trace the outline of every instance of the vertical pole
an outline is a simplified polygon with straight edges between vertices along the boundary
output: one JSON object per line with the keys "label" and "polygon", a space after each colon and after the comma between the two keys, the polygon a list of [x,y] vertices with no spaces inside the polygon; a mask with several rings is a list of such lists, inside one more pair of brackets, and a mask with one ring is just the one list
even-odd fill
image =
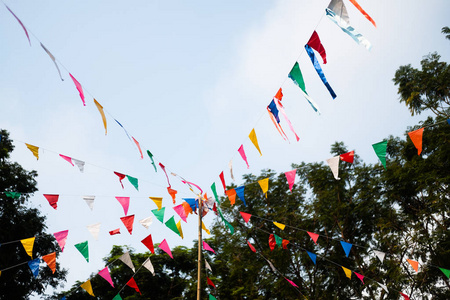
{"label": "vertical pole", "polygon": [[198,273],[197,296],[197,300],[200,300],[201,288],[201,268],[202,248],[202,198],[200,194],[199,200],[198,219]]}

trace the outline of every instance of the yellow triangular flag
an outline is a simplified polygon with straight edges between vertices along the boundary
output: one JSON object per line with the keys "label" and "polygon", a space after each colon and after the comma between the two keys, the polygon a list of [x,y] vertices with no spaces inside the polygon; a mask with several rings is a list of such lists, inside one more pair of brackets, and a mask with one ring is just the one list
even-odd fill
{"label": "yellow triangular flag", "polygon": [[184,239],[183,234],[183,232],[181,226],[181,220],[179,220],[176,224],[176,226],[179,232],[182,239]]}
{"label": "yellow triangular flag", "polygon": [[27,254],[32,258],[34,257],[32,255],[34,243],[35,239],[35,237],[30,238],[21,240],[21,242]]}
{"label": "yellow triangular flag", "polygon": [[164,198],[160,197],[148,197],[152,200],[153,200],[156,205],[157,205],[159,211],[162,207],[162,199]]}
{"label": "yellow triangular flag", "polygon": [[284,230],[285,229],[285,225],[277,222],[273,222],[273,224],[282,230]]}
{"label": "yellow triangular flag", "polygon": [[25,143],[25,144],[27,147],[33,154],[37,159],[38,161],[39,157],[39,147],[35,146]]}
{"label": "yellow triangular flag", "polygon": [[206,227],[203,222],[202,220],[202,229],[206,231],[205,232],[209,235],[210,235],[210,232]]}
{"label": "yellow triangular flag", "polygon": [[98,109],[102,117],[103,122],[105,130],[105,135],[107,135],[107,123],[104,111],[102,105],[100,105],[94,98],[94,102]]}
{"label": "yellow triangular flag", "polygon": [[350,280],[351,278],[352,271],[342,266],[343,269],[346,275]]}
{"label": "yellow triangular flag", "polygon": [[95,297],[90,280],[87,281],[80,286],[82,288],[87,291],[90,295]]}
{"label": "yellow triangular flag", "polygon": [[256,135],[255,130],[256,129],[252,129],[252,130],[249,135],[249,137],[252,142],[259,152],[262,157],[262,155],[261,150],[260,150]]}
{"label": "yellow triangular flag", "polygon": [[269,185],[269,178],[264,178],[266,179],[259,180],[258,182],[262,190],[265,195],[266,199],[267,198],[267,194]]}

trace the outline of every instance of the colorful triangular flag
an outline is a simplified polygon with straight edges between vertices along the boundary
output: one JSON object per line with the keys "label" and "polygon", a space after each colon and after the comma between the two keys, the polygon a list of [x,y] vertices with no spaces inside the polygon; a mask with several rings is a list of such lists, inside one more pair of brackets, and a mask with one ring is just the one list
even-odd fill
{"label": "colorful triangular flag", "polygon": [[39,147],[29,144],[25,143],[25,144],[27,147],[37,159],[38,161],[39,157]]}
{"label": "colorful triangular flag", "polygon": [[154,247],[151,234],[149,235],[141,241],[151,252],[152,254],[156,253],[154,251]]}
{"label": "colorful triangular flag", "polygon": [[131,235],[133,230],[134,216],[135,215],[132,215],[123,217],[120,218],[126,228],[130,234]]}
{"label": "colorful triangular flag", "polygon": [[130,183],[134,186],[137,191],[139,191],[138,184],[138,178],[133,177],[128,175],[126,175],[126,176]]}
{"label": "colorful triangular flag", "polygon": [[260,154],[262,157],[262,155],[258,142],[256,134],[255,129],[253,128],[250,133],[249,136],[249,138]]}
{"label": "colorful triangular flag", "polygon": [[306,251],[309,256],[313,262],[315,265],[316,263],[316,261],[317,255],[308,251]]}
{"label": "colorful triangular flag", "polygon": [[53,274],[55,273],[56,269],[56,252],[55,252],[42,256],[42,260],[44,260],[47,264],[50,269],[51,269]]}
{"label": "colorful triangular flag", "polygon": [[292,189],[295,181],[295,178],[297,170],[295,169],[287,172],[285,172],[285,175],[289,185],[289,189],[292,193]]}
{"label": "colorful triangular flag", "polygon": [[60,195],[48,194],[47,194],[42,195],[46,198],[52,208],[53,207],[56,211],[57,207],[57,204],[59,196]]}
{"label": "colorful triangular flag", "polygon": [[89,261],[89,256],[88,241],[84,241],[86,242],[79,243],[74,245],[77,249],[83,256],[86,260],[88,263]]}
{"label": "colorful triangular flag", "polygon": [[377,156],[381,162],[384,168],[386,169],[386,157],[387,141],[384,141],[373,144],[372,146]]}
{"label": "colorful triangular flag", "polygon": [[162,207],[162,203],[163,197],[149,197],[156,205],[159,211]]}
{"label": "colorful triangular flag", "polygon": [[68,234],[68,230],[64,230],[64,231],[57,232],[53,234],[57,242],[61,249],[61,252],[63,252],[64,248],[67,238]]}
{"label": "colorful triangular flag", "polygon": [[346,277],[348,277],[350,280],[351,278],[352,271],[342,266],[343,271],[344,270]]}
{"label": "colorful triangular flag", "polygon": [[236,194],[239,198],[244,204],[245,207],[246,205],[246,203],[244,195],[245,186],[242,186],[238,187],[234,189],[236,193]]}
{"label": "colorful triangular flag", "polygon": [[114,288],[114,286],[108,267],[105,267],[105,268],[99,271],[98,274],[103,278]]}
{"label": "colorful triangular flag", "polygon": [[40,259],[38,258],[28,261],[28,263],[29,267],[33,274],[35,278],[38,276],[40,263]]}
{"label": "colorful triangular flag", "polygon": [[244,147],[243,149],[243,145],[241,145],[238,150],[238,151],[242,158],[245,162],[247,166],[248,169],[249,167],[249,166],[245,152]]}
{"label": "colorful triangular flag", "polygon": [[32,258],[33,258],[33,250],[35,239],[35,237],[31,237],[33,238],[29,238],[20,240],[27,254]]}
{"label": "colorful triangular flag", "polygon": [[341,244],[343,249],[344,249],[346,255],[348,258],[351,248],[352,248],[352,244],[351,243],[343,242],[345,241],[340,241]]}
{"label": "colorful triangular flag", "polygon": [[164,217],[165,207],[162,207],[160,210],[156,209],[155,209],[151,211],[155,216],[161,223],[164,223]]}
{"label": "colorful triangular flag", "polygon": [[152,274],[154,277],[155,275],[154,268],[151,262],[150,257],[148,257],[144,262],[142,265],[144,267],[149,270]]}
{"label": "colorful triangular flag", "polygon": [[82,288],[92,296],[95,297],[95,295],[94,295],[91,283],[91,281],[89,280],[87,281],[81,285],[79,286]]}
{"label": "colorful triangular flag", "polygon": [[418,155],[420,155],[422,151],[422,141],[424,128],[420,128],[420,129],[414,131],[408,132],[408,134],[415,147],[416,147],[418,151]]}
{"label": "colorful triangular flag", "polygon": [[164,240],[157,246],[165,252],[173,259],[173,257],[169,246],[165,238]]}
{"label": "colorful triangular flag", "polygon": [[122,261],[124,263],[131,269],[132,269],[135,274],[135,268],[131,259],[129,252],[125,252],[125,253],[121,255],[118,259]]}

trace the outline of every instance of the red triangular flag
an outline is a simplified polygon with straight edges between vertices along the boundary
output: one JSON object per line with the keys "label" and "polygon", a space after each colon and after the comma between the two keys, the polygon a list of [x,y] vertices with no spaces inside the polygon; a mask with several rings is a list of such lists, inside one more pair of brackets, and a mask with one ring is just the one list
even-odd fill
{"label": "red triangular flag", "polygon": [[290,191],[292,191],[293,186],[295,181],[296,173],[297,170],[295,169],[287,172],[285,172],[285,175],[287,179],[289,186]]}
{"label": "red triangular flag", "polygon": [[414,145],[417,149],[418,151],[418,155],[420,155],[422,151],[422,140],[424,128],[420,128],[420,129],[410,132],[408,132],[408,134]]}
{"label": "red triangular flag", "polygon": [[354,162],[354,151],[350,151],[352,152],[345,153],[340,155],[340,159],[347,162],[352,163]]}
{"label": "red triangular flag", "polygon": [[247,240],[247,243],[251,250],[256,253],[256,250],[252,244]]}
{"label": "red triangular flag", "polygon": [[126,176],[126,175],[116,172],[113,173],[119,177],[119,180],[122,186],[123,189],[124,187],[122,181]]}
{"label": "red triangular flag", "polygon": [[48,194],[44,194],[45,199],[46,198],[50,205],[51,206],[56,210],[57,208],[57,204],[59,196],[59,195]]}
{"label": "red triangular flag", "polygon": [[152,254],[156,253],[154,251],[154,248],[151,234],[145,238],[141,241],[151,252]]}
{"label": "red triangular flag", "polygon": [[136,145],[137,146],[140,153],[141,159],[143,159],[143,154],[139,143],[133,136],[132,138],[133,140]]}
{"label": "red triangular flag", "polygon": [[400,292],[400,293],[404,298],[406,300],[410,300],[410,298],[405,294]]}
{"label": "red triangular flag", "polygon": [[282,247],[283,249],[287,249],[287,245],[289,244],[289,240],[287,240],[283,239],[282,242]]}
{"label": "red triangular flag", "polygon": [[324,65],[325,64],[327,63],[326,56],[326,52],[324,48],[316,31],[315,30],[307,43],[310,47],[318,52],[321,56],[323,60]]}
{"label": "red triangular flag", "polygon": [[123,217],[120,218],[124,225],[127,229],[129,231],[130,235],[132,234],[134,218],[134,215],[132,215]]}
{"label": "red triangular flag", "polygon": [[110,231],[109,232],[110,235],[120,234],[120,228]]}
{"label": "red triangular flag", "polygon": [[307,232],[308,234],[314,242],[316,245],[317,243],[317,239],[318,241],[319,234],[316,234],[311,232]]}
{"label": "red triangular flag", "polygon": [[207,277],[207,284],[210,285],[216,289],[216,287],[209,277]]}
{"label": "red triangular flag", "polygon": [[269,239],[269,246],[271,250],[272,251],[273,251],[276,245],[276,241],[274,235],[272,234],[270,234]]}
{"label": "red triangular flag", "polygon": [[226,192],[226,187],[225,182],[224,175],[223,171],[222,171],[219,176],[224,189],[225,194]]}
{"label": "red triangular flag", "polygon": [[240,212],[241,215],[245,222],[248,223],[252,215],[248,213]]}
{"label": "red triangular flag", "polygon": [[134,289],[135,289],[135,291],[142,295],[133,277],[127,282],[127,284],[128,286]]}

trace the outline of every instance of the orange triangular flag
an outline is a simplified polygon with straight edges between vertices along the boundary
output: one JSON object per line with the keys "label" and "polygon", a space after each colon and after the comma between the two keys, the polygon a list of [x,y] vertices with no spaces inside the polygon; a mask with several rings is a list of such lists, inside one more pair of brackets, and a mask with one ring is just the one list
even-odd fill
{"label": "orange triangular flag", "polygon": [[236,191],[233,189],[229,190],[227,190],[226,193],[230,201],[231,205],[234,205],[235,203],[236,195]]}
{"label": "orange triangular flag", "polygon": [[414,260],[407,259],[407,260],[409,263],[413,268],[417,273],[418,271],[418,262],[416,261],[412,261]]}
{"label": "orange triangular flag", "polygon": [[94,102],[101,115],[103,123],[105,130],[105,135],[107,135],[107,123],[105,115],[103,108],[103,106],[98,103],[98,100],[97,102],[95,98],[94,101]]}
{"label": "orange triangular flag", "polygon": [[414,145],[417,149],[418,151],[418,155],[420,155],[422,151],[422,140],[424,128],[420,128],[420,129],[414,131],[408,132],[408,134]]}
{"label": "orange triangular flag", "polygon": [[54,252],[47,255],[42,256],[42,259],[46,262],[48,266],[52,271],[53,275],[55,273],[56,269],[56,252]]}

